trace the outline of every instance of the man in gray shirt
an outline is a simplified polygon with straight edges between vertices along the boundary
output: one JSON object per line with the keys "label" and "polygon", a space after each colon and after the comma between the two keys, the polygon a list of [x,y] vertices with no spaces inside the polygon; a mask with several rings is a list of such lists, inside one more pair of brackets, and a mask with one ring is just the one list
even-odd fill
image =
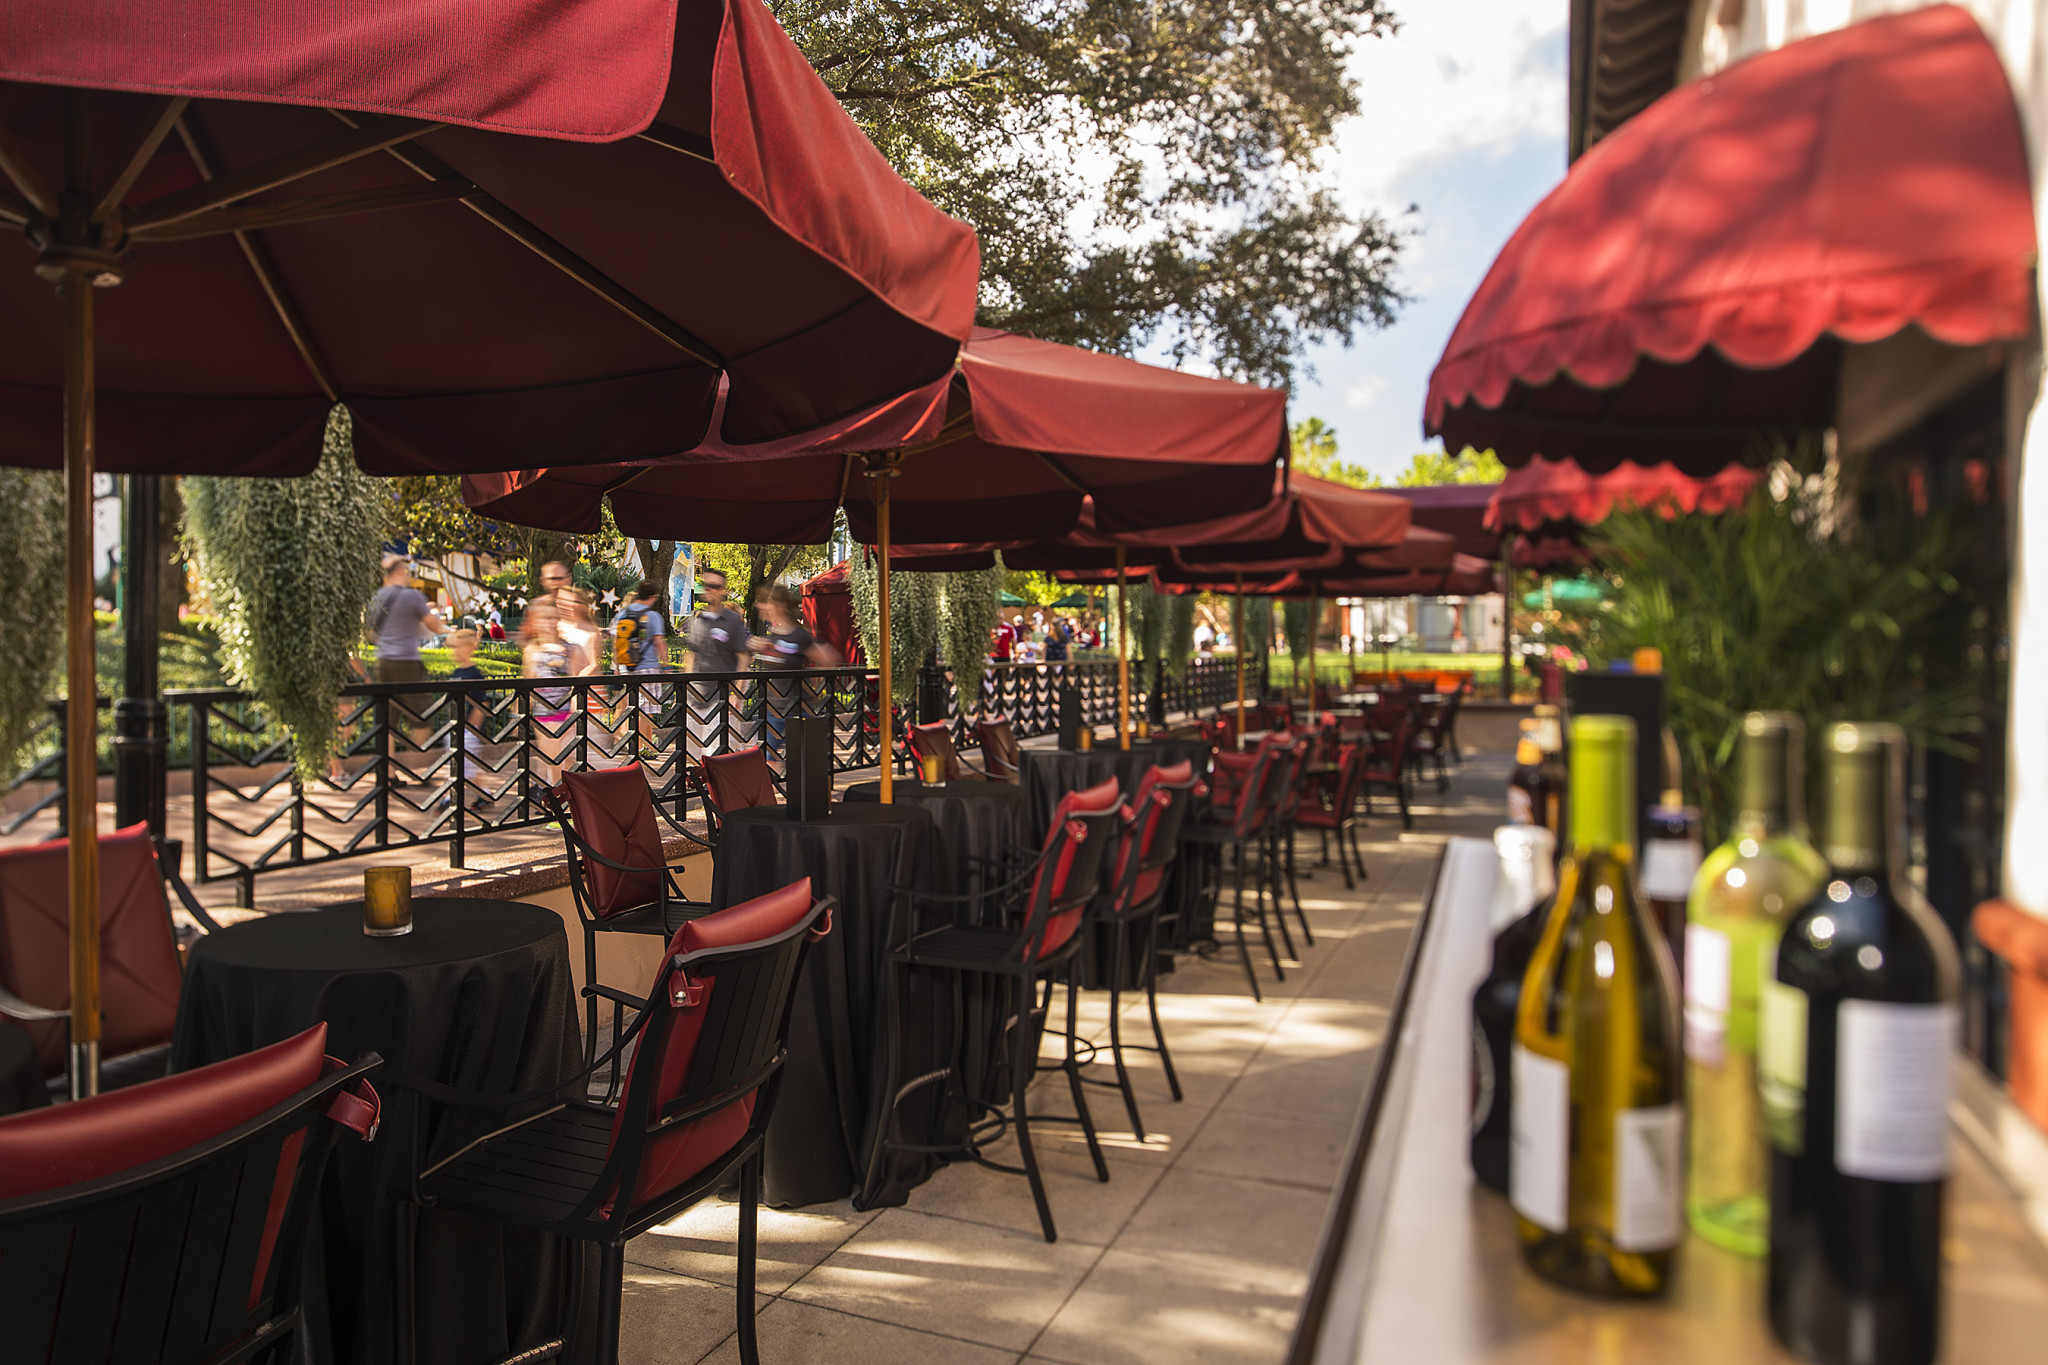
{"label": "man in gray shirt", "polygon": [[[751,634],[744,619],[727,605],[727,582],[724,572],[707,566],[698,570],[697,582],[704,601],[689,619],[686,635],[691,673],[730,673],[744,671],[750,658],[746,647]],[[736,731],[744,726],[743,694],[737,687],[731,691],[730,725],[721,725],[729,708],[720,704],[723,685],[708,680],[689,684],[688,724],[692,743],[700,754],[730,750]]]}
{"label": "man in gray shirt", "polygon": [[[405,555],[390,554],[383,557],[384,583],[372,599],[366,617],[376,643],[375,680],[379,682],[408,682],[425,680],[427,674],[419,653],[422,633],[440,634],[448,629],[422,593],[409,585],[411,562]],[[393,719],[412,731],[415,748],[423,746],[429,717],[425,714],[435,700],[430,693],[395,695],[397,714]]]}

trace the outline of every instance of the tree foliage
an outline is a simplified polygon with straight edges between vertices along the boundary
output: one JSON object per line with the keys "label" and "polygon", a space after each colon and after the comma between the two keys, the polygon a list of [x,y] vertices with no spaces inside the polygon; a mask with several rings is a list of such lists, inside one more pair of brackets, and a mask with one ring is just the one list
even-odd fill
{"label": "tree foliage", "polygon": [[351,651],[362,636],[365,606],[379,584],[378,551],[389,524],[390,492],[355,466],[348,413],[338,406],[330,414],[320,463],[312,474],[300,479],[190,478],[183,481],[187,546],[217,612],[225,673],[234,684],[250,691],[292,734],[298,771],[306,779],[322,771],[335,745],[337,699]]}
{"label": "tree foliage", "polygon": [[1589,549],[1610,571],[1610,598],[1604,606],[1580,609],[1593,661],[1628,657],[1637,647],[1654,646],[1663,652],[1669,722],[1681,747],[1687,800],[1701,808],[1710,844],[1724,837],[1734,815],[1732,757],[1742,717],[1754,709],[1790,710],[1804,717],[1814,758],[1826,726],[1836,721],[1881,719],[1900,723],[1917,742],[1959,748],[1977,725],[1974,683],[1954,681],[1939,648],[1944,622],[1970,606],[1954,571],[1968,547],[1936,516],[1916,528],[1836,517],[1836,499],[1819,481],[1781,475],[1734,514],[1665,516],[1656,508],[1617,512],[1587,534]]}
{"label": "tree foliage", "polygon": [[[917,672],[938,646],[945,574],[896,571],[890,577],[891,669],[892,700],[907,705],[914,701]],[[881,660],[879,576],[875,559],[866,553],[855,553],[849,561],[848,582],[853,615],[865,655],[872,662]]]}
{"label": "tree foliage", "polygon": [[1480,451],[1467,447],[1454,455],[1446,451],[1422,451],[1413,456],[1409,468],[1396,477],[1396,486],[1405,487],[1498,483],[1505,477],[1505,466],[1491,450]]}
{"label": "tree foliage", "polygon": [[962,699],[963,709],[980,698],[991,637],[997,618],[1006,575],[1000,563],[987,570],[957,572],[943,575],[939,639],[940,654],[953,671],[958,696]]}
{"label": "tree foliage", "polygon": [[8,585],[0,612],[0,624],[10,644],[10,666],[0,673],[0,755],[13,770],[38,725],[49,716],[48,703],[57,685],[64,644],[65,491],[60,473],[0,467],[0,580]]}
{"label": "tree foliage", "polygon": [[976,225],[983,253],[982,321],[1050,339],[1124,353],[1162,337],[1177,361],[1200,356],[1230,375],[1284,383],[1311,342],[1348,339],[1361,326],[1385,326],[1402,300],[1391,279],[1404,233],[1378,212],[1354,215],[1334,195],[1316,163],[1339,121],[1358,107],[1344,58],[1353,43],[1390,34],[1395,24],[1383,0],[771,0],[771,8],[834,92],[899,170],[939,207]]}
{"label": "tree foliage", "polygon": [[520,530],[478,515],[463,502],[460,476],[432,475],[409,475],[386,481],[395,499],[395,529],[414,556],[437,559],[451,553],[473,552],[501,556],[523,549]]}
{"label": "tree foliage", "polygon": [[1290,427],[1291,462],[1293,469],[1306,475],[1357,488],[1375,488],[1381,486],[1379,477],[1365,468],[1340,459],[1338,432],[1319,417],[1310,416]]}

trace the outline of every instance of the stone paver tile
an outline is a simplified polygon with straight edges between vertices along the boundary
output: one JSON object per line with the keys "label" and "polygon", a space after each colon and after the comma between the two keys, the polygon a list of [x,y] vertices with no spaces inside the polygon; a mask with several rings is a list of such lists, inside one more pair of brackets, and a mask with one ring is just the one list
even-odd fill
{"label": "stone paver tile", "polygon": [[[758,1319],[758,1343],[762,1360],[787,1365],[1014,1365],[1017,1353],[979,1345],[956,1338],[921,1332],[786,1299],[776,1300]],[[708,1357],[705,1365],[736,1365],[740,1358],[736,1340],[728,1340]]]}
{"label": "stone paver tile", "polygon": [[[732,1287],[628,1264],[624,1278],[620,1351],[622,1365],[696,1365],[736,1329],[736,1297]],[[768,1296],[756,1294],[757,1311],[775,1301]]]}
{"label": "stone paver tile", "polygon": [[[1165,1162],[1128,1154],[1111,1147],[1106,1153],[1112,1180],[1099,1183],[1084,1148],[1077,1146],[1049,1151],[1039,1148],[1040,1163],[1061,1244],[1108,1245],[1167,1169]],[[1041,1228],[1026,1179],[965,1161],[947,1165],[911,1194],[908,1208],[915,1212],[967,1221],[1038,1237]],[[989,1149],[990,1159],[1015,1165],[1019,1159],[1014,1141],[1006,1141]]]}
{"label": "stone paver tile", "polygon": [[1166,1174],[1115,1241],[1112,1248],[1186,1265],[1218,1277],[1236,1276],[1249,1286],[1273,1293],[1299,1295],[1306,1287],[1307,1271],[1328,1201],[1328,1192],[1268,1181],[1216,1175],[1177,1166]]}
{"label": "stone paver tile", "polygon": [[1297,1311],[1296,1294],[1222,1266],[1191,1267],[1112,1248],[1038,1340],[1026,1361],[1075,1365],[1271,1365],[1282,1358]]}
{"label": "stone paver tile", "polygon": [[[757,1287],[764,1293],[779,1294],[876,1216],[873,1212],[856,1212],[846,1200],[832,1204],[785,1210],[763,1207],[758,1210]],[[735,1284],[739,1204],[708,1199],[627,1244],[627,1261],[729,1285]]]}
{"label": "stone paver tile", "polygon": [[1217,1109],[1280,1117],[1304,1118],[1337,1125],[1352,1122],[1370,1074],[1372,1056],[1294,1058],[1264,1054],[1233,1084]]}
{"label": "stone paver tile", "polygon": [[1334,1188],[1350,1138],[1351,1126],[1301,1119],[1279,1118],[1225,1108],[1212,1116],[1175,1164],[1175,1170],[1269,1180],[1325,1191]]}
{"label": "stone paver tile", "polygon": [[[867,1318],[1019,1352],[1027,1348],[1099,1256],[1102,1248],[1064,1239],[1049,1245],[1036,1232],[1021,1233],[899,1208],[887,1210],[790,1289],[784,1297]],[[1017,1192],[1029,1204],[1028,1189]]]}

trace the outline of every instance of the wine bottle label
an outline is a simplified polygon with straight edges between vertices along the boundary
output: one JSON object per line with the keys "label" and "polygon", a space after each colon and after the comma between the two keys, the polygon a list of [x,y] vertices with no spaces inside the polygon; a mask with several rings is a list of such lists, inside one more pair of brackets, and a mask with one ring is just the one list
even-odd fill
{"label": "wine bottle label", "polygon": [[1953,1050],[1958,1034],[1959,1012],[1953,1003],[1906,1004],[1850,999],[1838,1006],[1838,1035],[1835,1164],[1844,1175],[1884,1181],[1931,1181],[1947,1175],[1950,1148],[1948,1112]]}
{"label": "wine bottle label", "polygon": [[1534,805],[1530,794],[1524,788],[1512,786],[1508,789],[1507,802],[1508,819],[1511,824],[1533,824],[1535,820]]}
{"label": "wine bottle label", "polygon": [[1652,839],[1645,842],[1639,884],[1643,895],[1652,899],[1686,901],[1703,858],[1698,844],[1692,840]]}
{"label": "wine bottle label", "polygon": [[1515,1210],[1537,1226],[1552,1232],[1563,1232],[1568,1224],[1570,1065],[1538,1055],[1516,1043],[1511,1052],[1511,1094],[1510,1201]]}
{"label": "wine bottle label", "polygon": [[1772,1145],[1795,1156],[1804,1150],[1804,1115],[1807,1068],[1808,997],[1803,991],[1775,980],[1775,951],[1765,965],[1760,985],[1759,1006],[1758,1081],[1767,1129]]}
{"label": "wine bottle label", "polygon": [[1683,1124],[1681,1106],[1677,1103],[1649,1108],[1620,1110],[1615,1114],[1614,1243],[1619,1250],[1633,1252],[1663,1251],[1676,1245],[1682,1234],[1680,1140]]}
{"label": "wine bottle label", "polygon": [[1717,1067],[1725,1061],[1732,961],[1731,941],[1726,933],[1698,922],[1686,925],[1684,1030],[1686,1053],[1692,1060]]}

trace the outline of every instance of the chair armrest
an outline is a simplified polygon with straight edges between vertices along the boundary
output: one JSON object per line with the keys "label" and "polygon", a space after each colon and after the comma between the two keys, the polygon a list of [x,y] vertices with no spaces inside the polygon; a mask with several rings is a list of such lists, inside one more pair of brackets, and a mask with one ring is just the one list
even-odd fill
{"label": "chair armrest", "polygon": [[0,987],[0,1015],[24,1022],[41,1022],[68,1021],[71,1016],[69,1010],[58,1010],[37,1006]]}
{"label": "chair armrest", "polygon": [[164,879],[189,915],[194,919],[204,932],[218,932],[222,927],[210,914],[175,869],[164,870]]}
{"label": "chair armrest", "polygon": [[584,985],[580,993],[585,998],[599,996],[623,1005],[637,1008],[645,1003],[644,999],[601,984]]}

